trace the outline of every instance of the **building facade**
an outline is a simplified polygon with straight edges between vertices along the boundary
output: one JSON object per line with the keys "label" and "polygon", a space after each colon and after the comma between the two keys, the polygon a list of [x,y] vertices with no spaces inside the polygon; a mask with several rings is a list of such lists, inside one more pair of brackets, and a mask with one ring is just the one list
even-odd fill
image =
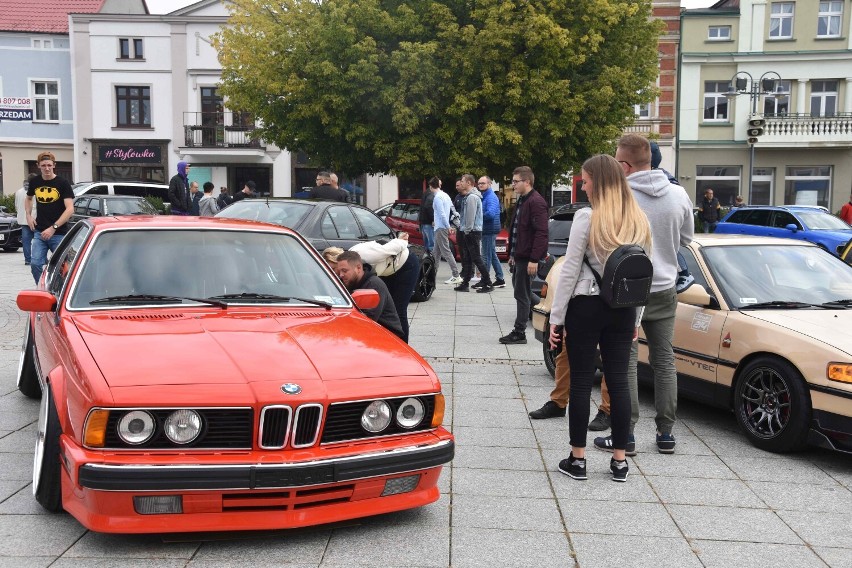
{"label": "building facade", "polygon": [[[699,200],[706,189],[712,189],[723,204],[730,205],[738,194],[751,204],[794,204],[817,205],[836,211],[849,199],[852,181],[852,6],[846,0],[722,0],[707,9],[683,11],[682,18],[677,174],[693,199]],[[747,132],[752,120],[766,121],[753,132]]]}

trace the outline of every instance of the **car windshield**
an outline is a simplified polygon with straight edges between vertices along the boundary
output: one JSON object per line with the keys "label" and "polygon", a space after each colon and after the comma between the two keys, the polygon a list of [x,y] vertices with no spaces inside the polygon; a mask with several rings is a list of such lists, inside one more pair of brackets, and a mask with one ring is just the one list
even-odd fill
{"label": "car windshield", "polygon": [[296,228],[314,206],[313,204],[296,202],[280,201],[239,201],[229,206],[217,214],[216,217],[245,219],[276,224],[290,228]]}
{"label": "car windshield", "polygon": [[85,188],[91,185],[91,182],[80,182],[72,185],[72,190],[75,196],[79,196]]}
{"label": "car windshield", "polygon": [[813,211],[798,211],[797,215],[808,229],[813,230],[845,230],[849,231],[852,228],[842,220],[829,213]]}
{"label": "car windshield", "polygon": [[571,220],[565,220],[552,218],[549,220],[548,233],[549,241],[567,241],[569,237],[571,228],[573,221]]}
{"label": "car windshield", "polygon": [[298,238],[292,235],[262,231],[149,229],[107,231],[97,236],[87,253],[72,289],[70,307],[80,309],[118,305],[141,305],[147,297],[156,300],[147,304],[182,303],[181,298],[220,298],[228,304],[285,303],[314,305],[321,302],[335,306],[347,306],[351,303],[334,278]]}
{"label": "car windshield", "polygon": [[148,215],[156,215],[158,211],[144,199],[138,199],[129,198],[125,199],[107,199],[104,203],[104,215],[137,215],[141,214]]}
{"label": "car windshield", "polygon": [[702,247],[702,252],[717,282],[731,307],[736,309],[769,302],[786,302],[810,304],[820,304],[852,299],[852,266],[816,247],[777,245],[733,245],[725,246]]}

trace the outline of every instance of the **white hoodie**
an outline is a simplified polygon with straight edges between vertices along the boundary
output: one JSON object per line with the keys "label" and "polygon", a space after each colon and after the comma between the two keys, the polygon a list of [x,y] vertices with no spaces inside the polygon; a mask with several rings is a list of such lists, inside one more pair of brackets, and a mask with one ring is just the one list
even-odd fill
{"label": "white hoodie", "polygon": [[639,205],[649,219],[652,235],[652,252],[653,278],[650,293],[662,291],[674,287],[679,269],[677,255],[680,247],[689,244],[692,240],[694,233],[693,205],[683,187],[671,183],[664,171],[657,169],[634,172],[627,177],[628,182]]}

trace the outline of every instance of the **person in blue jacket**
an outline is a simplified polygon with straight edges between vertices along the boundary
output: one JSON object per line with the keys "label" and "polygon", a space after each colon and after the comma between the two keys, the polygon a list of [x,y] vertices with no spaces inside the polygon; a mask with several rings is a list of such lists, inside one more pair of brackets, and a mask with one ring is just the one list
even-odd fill
{"label": "person in blue jacket", "polygon": [[496,239],[501,229],[501,208],[500,201],[492,187],[492,179],[488,176],[481,176],[478,181],[477,185],[482,197],[483,218],[482,239],[482,256],[487,272],[493,266],[495,273],[493,285],[496,289],[505,287],[504,275],[502,266],[496,252]]}

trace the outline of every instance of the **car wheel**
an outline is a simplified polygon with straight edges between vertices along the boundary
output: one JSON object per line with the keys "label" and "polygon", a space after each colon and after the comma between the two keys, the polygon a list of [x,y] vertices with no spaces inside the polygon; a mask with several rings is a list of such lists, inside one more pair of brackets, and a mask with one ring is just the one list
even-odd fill
{"label": "car wheel", "polygon": [[417,302],[425,302],[431,297],[436,287],[436,279],[437,269],[432,255],[427,253],[421,258],[420,272],[415,290],[410,301]]}
{"label": "car wheel", "polygon": [[551,376],[555,378],[555,371],[556,365],[555,360],[558,354],[558,350],[551,349],[549,341],[550,325],[549,316],[545,319],[544,335],[544,339],[542,343],[543,349],[543,358],[547,369]]}
{"label": "car wheel", "polygon": [[807,438],[811,413],[811,402],[801,375],[789,362],[771,357],[760,357],[751,362],[744,368],[737,381],[734,394],[734,408],[737,419],[752,444],[761,449],[773,452],[785,452],[798,450],[805,446]]}
{"label": "car wheel", "polygon": [[59,450],[59,439],[61,432],[58,416],[49,388],[47,388],[40,405],[36,445],[34,454],[33,473],[33,494],[38,503],[48,511],[57,512],[61,510],[61,470]]}
{"label": "car wheel", "polygon": [[42,396],[42,392],[35,364],[35,353],[31,333],[31,325],[28,321],[19,360],[17,385],[20,392],[30,398],[37,399]]}

